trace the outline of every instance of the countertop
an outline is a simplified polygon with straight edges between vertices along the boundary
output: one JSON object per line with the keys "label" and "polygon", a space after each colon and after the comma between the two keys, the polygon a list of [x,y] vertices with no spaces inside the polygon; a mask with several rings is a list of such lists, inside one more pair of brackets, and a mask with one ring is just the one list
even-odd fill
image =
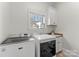
{"label": "countertop", "polygon": [[4,44],[0,44],[0,46],[4,46],[8,45],[17,44],[27,42],[34,40],[35,39],[31,38],[30,39],[19,42],[8,43]]}
{"label": "countertop", "polygon": [[53,35],[52,34],[52,33],[47,33],[47,34],[52,35],[52,36],[55,35],[57,37],[55,38],[62,37],[63,37],[63,33],[55,33],[57,32],[54,33],[53,34]]}

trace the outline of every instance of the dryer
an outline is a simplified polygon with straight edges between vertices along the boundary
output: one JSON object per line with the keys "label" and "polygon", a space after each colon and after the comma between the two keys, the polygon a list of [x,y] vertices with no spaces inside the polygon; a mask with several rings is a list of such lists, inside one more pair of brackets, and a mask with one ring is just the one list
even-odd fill
{"label": "dryer", "polygon": [[38,57],[51,57],[55,56],[56,52],[56,37],[51,35],[43,34],[39,35],[41,34],[37,35],[33,35],[35,39],[35,56]]}

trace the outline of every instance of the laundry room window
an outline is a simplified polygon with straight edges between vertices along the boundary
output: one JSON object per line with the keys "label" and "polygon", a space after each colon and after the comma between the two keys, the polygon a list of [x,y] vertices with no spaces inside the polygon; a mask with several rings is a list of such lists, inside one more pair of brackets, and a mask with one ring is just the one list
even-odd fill
{"label": "laundry room window", "polygon": [[41,29],[45,28],[45,15],[33,12],[30,12],[30,23],[32,28],[35,29]]}
{"label": "laundry room window", "polygon": [[[28,17],[27,18],[28,18],[28,23],[29,24],[28,26],[30,31],[31,30],[32,32],[34,31],[37,31],[38,32],[40,30],[43,31],[46,28],[46,21],[47,21],[46,19],[47,19],[47,14],[46,11],[42,11],[42,10],[31,9],[31,8],[28,8],[27,11],[28,12]],[[34,30],[32,31],[32,30]]]}

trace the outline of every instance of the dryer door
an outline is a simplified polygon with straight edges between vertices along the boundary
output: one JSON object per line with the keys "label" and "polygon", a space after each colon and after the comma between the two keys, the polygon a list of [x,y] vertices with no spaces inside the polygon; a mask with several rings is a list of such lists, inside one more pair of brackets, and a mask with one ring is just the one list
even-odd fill
{"label": "dryer door", "polygon": [[56,40],[52,40],[52,41],[45,42],[40,44],[40,57],[51,57],[55,55],[56,53]]}

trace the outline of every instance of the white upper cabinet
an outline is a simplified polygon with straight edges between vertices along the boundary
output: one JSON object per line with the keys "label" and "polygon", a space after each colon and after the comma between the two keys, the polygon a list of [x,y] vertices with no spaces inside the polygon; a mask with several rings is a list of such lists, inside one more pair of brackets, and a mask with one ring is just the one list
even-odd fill
{"label": "white upper cabinet", "polygon": [[48,16],[47,21],[47,25],[56,25],[56,12],[55,8],[51,7],[49,7],[48,10]]}

